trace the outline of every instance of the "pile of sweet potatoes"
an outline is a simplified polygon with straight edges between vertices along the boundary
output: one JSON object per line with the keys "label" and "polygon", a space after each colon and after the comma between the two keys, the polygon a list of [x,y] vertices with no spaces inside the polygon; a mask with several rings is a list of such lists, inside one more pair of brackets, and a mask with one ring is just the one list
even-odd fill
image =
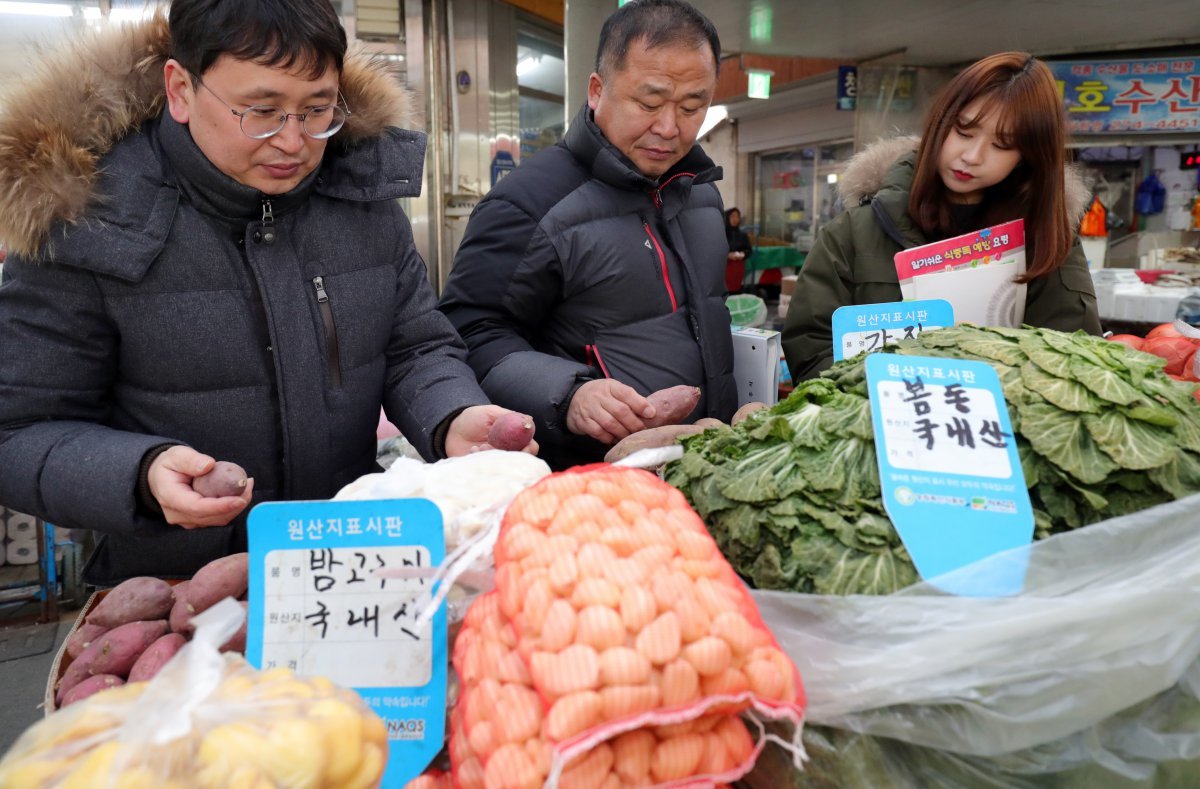
{"label": "pile of sweet potatoes", "polygon": [[[242,553],[221,558],[202,567],[193,578],[174,585],[154,577],[132,578],[109,590],[67,639],[66,653],[70,661],[57,684],[55,702],[58,707],[66,706],[107,688],[150,679],[181,649],[191,635],[190,619],[227,596],[244,601],[248,586],[248,554]],[[222,651],[244,652],[247,627],[244,622],[241,630],[222,647]]]}

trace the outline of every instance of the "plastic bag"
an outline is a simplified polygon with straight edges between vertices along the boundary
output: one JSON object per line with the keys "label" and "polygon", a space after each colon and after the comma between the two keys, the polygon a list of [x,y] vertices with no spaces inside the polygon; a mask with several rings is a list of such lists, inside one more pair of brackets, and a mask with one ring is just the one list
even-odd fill
{"label": "plastic bag", "polygon": [[1108,228],[1107,221],[1107,210],[1097,195],[1093,195],[1090,205],[1082,218],[1078,235],[1088,237],[1103,237],[1107,235]]}
{"label": "plastic bag", "polygon": [[99,789],[222,788],[240,786],[373,787],[381,780],[388,753],[387,732],[382,720],[355,694],[319,677],[303,678],[284,668],[258,672],[238,657],[217,650],[239,628],[245,613],[237,602],[227,599],[194,618],[195,636],[150,682],[128,684],[98,693],[46,718],[25,732],[0,763],[0,785],[8,789]]}
{"label": "plastic bag", "polygon": [[731,325],[746,327],[759,327],[765,322],[768,312],[764,300],[751,294],[738,294],[726,297],[726,305],[731,317]]}
{"label": "plastic bag", "polygon": [[[1029,548],[998,555],[960,572],[985,572],[1026,552],[1029,562],[1024,592],[1011,598],[956,598],[923,583],[887,597],[836,597],[754,591],[762,617],[803,674],[810,696],[804,740],[811,759],[806,776],[788,774],[794,786],[820,785],[818,777],[840,786],[1200,786],[1200,530],[1197,526],[1198,495],[1039,541]],[[790,785],[778,772],[749,781],[749,785],[775,788]]]}
{"label": "plastic bag", "polygon": [[551,786],[690,785],[734,781],[749,769],[765,741],[756,742],[737,713],[750,709],[767,719],[784,719],[799,727],[803,712],[803,693],[795,670],[763,626],[746,591],[681,493],[646,471],[597,465],[552,475],[516,497],[507,510],[496,549],[496,589],[473,603],[454,646],[454,664],[463,689],[451,715],[450,757],[456,786]]}
{"label": "plastic bag", "polygon": [[1156,173],[1150,173],[1137,188],[1135,198],[1135,209],[1138,214],[1149,215],[1161,213],[1165,208],[1166,190]]}

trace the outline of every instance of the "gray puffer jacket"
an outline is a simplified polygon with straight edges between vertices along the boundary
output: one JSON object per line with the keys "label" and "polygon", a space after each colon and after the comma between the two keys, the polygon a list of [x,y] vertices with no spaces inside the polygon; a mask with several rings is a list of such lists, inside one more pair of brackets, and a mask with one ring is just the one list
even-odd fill
{"label": "gray puffer jacket", "polygon": [[[0,235],[11,244],[0,299],[0,501],[64,527],[95,529],[105,533],[85,573],[92,583],[113,583],[134,575],[188,576],[207,561],[245,547],[244,516],[229,526],[184,531],[145,509],[136,494],[139,464],[149,448],[180,442],[217,458],[240,463],[255,479],[255,501],[328,498],[356,477],[375,470],[375,431],[380,405],[427,459],[438,454],[433,432],[463,407],[487,402],[465,361],[463,344],[440,312],[397,198],[419,194],[425,139],[397,127],[406,99],[393,77],[363,57],[348,57],[341,85],[352,119],[327,148],[322,165],[291,193],[267,197],[226,177],[198,150],[187,129],[161,110],[166,24],[158,20],[72,50],[0,118]],[[105,68],[69,68],[71,58]],[[40,123],[21,115],[36,107]]]}
{"label": "gray puffer jacket", "polygon": [[534,416],[542,455],[554,469],[601,459],[606,447],[591,439],[568,432],[564,420],[573,391],[586,380],[611,376],[643,394],[682,383],[702,388],[702,400],[687,421],[709,416],[728,421],[737,407],[729,314],[724,303],[727,248],[720,195],[714,183],[722,173],[697,144],[659,180],[648,179],[602,135],[585,104],[561,143],[542,151],[499,182],[473,212],[440,305],[470,348],[469,360],[488,395],[498,404]]}

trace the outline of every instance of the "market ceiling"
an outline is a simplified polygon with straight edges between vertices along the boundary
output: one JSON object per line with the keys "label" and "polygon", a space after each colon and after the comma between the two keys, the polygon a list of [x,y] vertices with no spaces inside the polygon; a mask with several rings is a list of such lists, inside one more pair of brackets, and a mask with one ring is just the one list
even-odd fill
{"label": "market ceiling", "polygon": [[992,52],[1018,50],[1047,55],[1177,46],[1200,43],[1200,4],[1195,0],[1081,0],[1057,3],[1051,0],[865,0],[691,0],[717,25],[725,52],[834,58],[853,63],[892,54],[913,65],[947,65],[972,61]]}

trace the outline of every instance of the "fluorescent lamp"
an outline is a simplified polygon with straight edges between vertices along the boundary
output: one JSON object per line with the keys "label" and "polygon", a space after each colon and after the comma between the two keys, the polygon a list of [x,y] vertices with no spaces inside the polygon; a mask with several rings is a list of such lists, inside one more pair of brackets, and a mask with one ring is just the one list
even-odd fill
{"label": "fluorescent lamp", "polygon": [[728,117],[728,111],[726,105],[711,105],[708,109],[702,124],[698,133],[698,137],[703,137],[711,131],[720,123]]}
{"label": "fluorescent lamp", "polygon": [[0,14],[58,17],[70,17],[74,14],[71,5],[59,3],[14,2],[0,1]]}
{"label": "fluorescent lamp", "polygon": [[835,184],[839,181],[839,177],[837,173],[830,173],[826,175],[826,180],[828,184]]}

